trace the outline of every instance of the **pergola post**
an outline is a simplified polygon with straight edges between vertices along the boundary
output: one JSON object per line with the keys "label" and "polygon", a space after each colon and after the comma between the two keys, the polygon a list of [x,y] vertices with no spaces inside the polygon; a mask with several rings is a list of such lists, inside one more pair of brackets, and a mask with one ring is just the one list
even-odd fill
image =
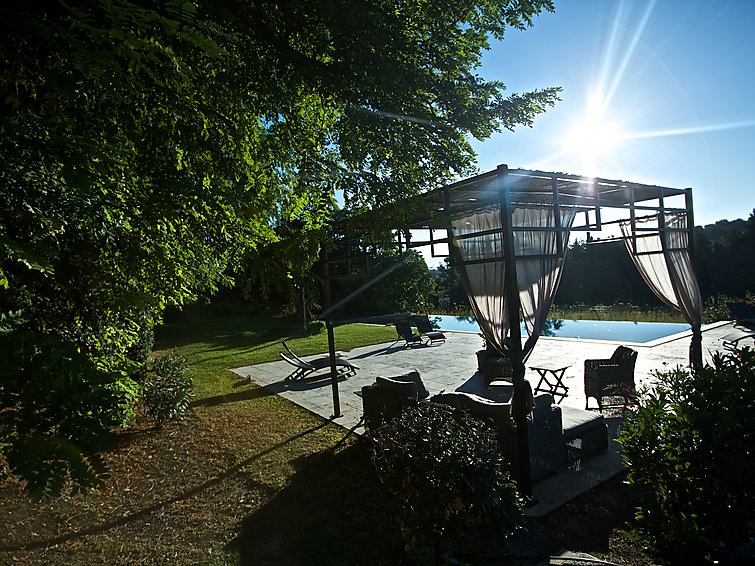
{"label": "pergola post", "polygon": [[[695,228],[694,221],[693,204],[692,189],[687,186],[684,191],[686,214],[687,232],[687,244],[691,268],[695,278],[697,275],[694,239],[694,234]],[[702,336],[701,329],[693,327],[693,335],[691,340],[689,353],[690,363],[694,370],[701,370],[703,367]]]}
{"label": "pergola post", "polygon": [[516,265],[515,248],[513,239],[512,208],[511,196],[507,181],[508,169],[507,165],[500,165],[497,169],[497,173],[500,197],[502,239],[504,251],[504,298],[509,316],[510,348],[514,390],[512,400],[513,416],[517,429],[520,489],[525,496],[532,496],[532,491],[528,431],[528,399],[530,395],[529,385],[525,379],[525,368],[523,358],[521,334],[520,304]]}
{"label": "pergola post", "polygon": [[323,280],[323,295],[324,311],[326,315],[325,321],[328,339],[330,367],[331,383],[333,399],[333,418],[338,418],[342,416],[340,406],[340,401],[337,374],[334,334],[331,309],[332,303],[330,283],[329,262],[327,249],[323,248],[323,254],[322,258],[323,264],[322,272]]}

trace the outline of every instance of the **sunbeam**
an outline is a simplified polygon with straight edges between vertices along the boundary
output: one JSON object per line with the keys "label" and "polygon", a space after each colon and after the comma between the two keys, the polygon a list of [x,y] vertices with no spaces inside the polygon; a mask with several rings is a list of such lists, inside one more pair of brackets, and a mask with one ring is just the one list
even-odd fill
{"label": "sunbeam", "polygon": [[679,128],[633,133],[625,133],[620,135],[618,139],[625,140],[644,139],[666,137],[686,135],[691,135],[695,134],[755,127],[755,119],[733,122],[699,126]]}
{"label": "sunbeam", "polygon": [[624,76],[627,67],[633,55],[655,7],[655,0],[653,0],[648,5],[644,13],[641,21],[635,31],[620,63],[613,77],[610,88],[603,94],[603,100],[607,108],[613,98]]}

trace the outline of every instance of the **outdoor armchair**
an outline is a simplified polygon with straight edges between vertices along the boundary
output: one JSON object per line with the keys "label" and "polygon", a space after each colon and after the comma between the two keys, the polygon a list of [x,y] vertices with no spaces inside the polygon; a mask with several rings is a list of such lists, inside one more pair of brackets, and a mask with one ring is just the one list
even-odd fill
{"label": "outdoor armchair", "polygon": [[609,359],[589,359],[584,361],[584,378],[586,402],[585,406],[587,410],[589,398],[594,397],[597,401],[600,412],[604,408],[602,397],[623,397],[625,406],[629,403],[629,399],[634,396],[635,387],[634,378],[634,372],[637,356],[637,351],[620,345]]}
{"label": "outdoor armchair", "polygon": [[634,366],[637,361],[637,352],[625,346],[619,346],[610,358],[603,360],[585,360],[585,409],[587,409],[590,397],[594,397],[598,402],[598,409],[603,412],[603,397],[623,397],[625,407],[629,402],[629,398],[634,395]]}
{"label": "outdoor armchair", "polygon": [[387,377],[378,376],[374,384],[362,387],[361,393],[365,426],[367,430],[371,432],[399,416],[406,407],[426,399],[430,396],[421,378],[419,372],[415,370],[402,375]]}
{"label": "outdoor armchair", "polygon": [[419,333],[428,338],[428,344],[432,344],[436,342],[445,342],[446,338],[444,334],[433,327],[427,315],[415,315],[413,318]]}

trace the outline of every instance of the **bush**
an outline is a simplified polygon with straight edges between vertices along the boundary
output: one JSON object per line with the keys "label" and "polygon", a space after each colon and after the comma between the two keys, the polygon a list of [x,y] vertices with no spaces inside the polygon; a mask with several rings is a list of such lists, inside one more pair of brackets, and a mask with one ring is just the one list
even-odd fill
{"label": "bush", "polygon": [[326,326],[324,321],[318,320],[314,320],[308,323],[307,330],[307,336],[313,336],[317,335],[321,333],[325,330]]}
{"label": "bush", "polygon": [[143,399],[146,415],[158,423],[182,419],[188,411],[193,397],[193,381],[184,374],[188,367],[186,359],[173,351],[166,355],[155,359],[152,366],[152,370],[143,384]]}
{"label": "bush", "polygon": [[733,297],[723,294],[718,294],[709,298],[705,301],[702,316],[703,323],[713,323],[718,321],[731,320],[731,315],[727,303],[732,302],[744,301],[752,303],[755,303],[755,296],[748,292],[744,298],[738,297]]}
{"label": "bush", "polygon": [[5,458],[7,469],[0,471],[0,475],[10,475],[27,482],[26,488],[34,496],[61,493],[69,477],[75,489],[95,486],[107,472],[98,452],[109,437],[111,427],[124,426],[133,415],[133,408],[138,392],[138,385],[122,373],[105,371],[97,366],[72,343],[54,336],[25,331],[16,331],[0,334],[0,453]]}
{"label": "bush", "polygon": [[133,341],[126,351],[125,355],[127,359],[131,361],[132,365],[130,373],[134,379],[143,380],[146,374],[148,364],[154,345],[154,340],[155,336],[154,329],[155,318],[152,309],[144,309],[138,316],[135,322],[139,325],[133,334]]}
{"label": "bush", "polygon": [[752,448],[755,441],[755,412],[752,407],[755,396],[755,357],[750,349],[744,349],[740,355],[714,354],[713,365],[693,373],[683,369],[657,373],[658,384],[654,389],[640,392],[638,409],[627,418],[620,437],[630,484],[638,488],[641,504],[635,512],[639,527],[633,532],[640,540],[664,553],[672,552],[675,559],[691,562],[721,558],[734,559],[755,552],[755,500],[752,481],[753,465]]}
{"label": "bush", "polygon": [[454,562],[457,557],[484,552],[493,548],[498,551],[522,520],[522,503],[498,448],[495,433],[486,423],[462,412],[451,412],[440,407],[422,403],[408,409],[397,419],[375,432],[373,459],[388,488],[400,498],[402,506],[399,516],[401,531],[407,552],[415,563]]}

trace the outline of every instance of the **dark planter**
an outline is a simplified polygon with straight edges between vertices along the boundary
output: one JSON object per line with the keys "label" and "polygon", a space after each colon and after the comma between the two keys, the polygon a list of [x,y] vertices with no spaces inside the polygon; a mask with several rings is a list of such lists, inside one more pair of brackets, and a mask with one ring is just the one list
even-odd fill
{"label": "dark planter", "polygon": [[486,367],[486,363],[488,355],[486,349],[476,351],[477,360],[477,364],[478,370],[484,372]]}

